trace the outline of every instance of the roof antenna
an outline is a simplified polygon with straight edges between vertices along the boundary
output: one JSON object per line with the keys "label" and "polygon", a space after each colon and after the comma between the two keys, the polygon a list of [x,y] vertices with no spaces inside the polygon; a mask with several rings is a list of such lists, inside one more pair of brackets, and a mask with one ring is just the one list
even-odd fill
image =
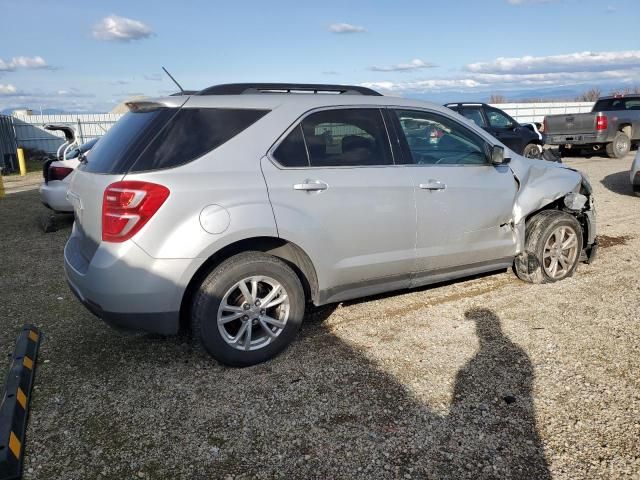
{"label": "roof antenna", "polygon": [[176,81],[176,80],[168,71],[163,65],[162,67],[161,67],[166,74],[167,74],[172,81],[177,85],[180,90],[181,93],[184,93],[184,91],[180,84]]}

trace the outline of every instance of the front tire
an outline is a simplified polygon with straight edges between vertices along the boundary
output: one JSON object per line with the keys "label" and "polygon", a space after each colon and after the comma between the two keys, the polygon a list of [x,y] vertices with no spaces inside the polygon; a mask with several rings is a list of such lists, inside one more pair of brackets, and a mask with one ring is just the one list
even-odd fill
{"label": "front tire", "polygon": [[631,143],[629,138],[624,132],[618,132],[614,138],[613,142],[606,145],[606,152],[610,158],[622,158],[626,156],[630,151],[631,147]]}
{"label": "front tire", "polygon": [[537,284],[557,282],[573,275],[580,260],[583,244],[582,227],[574,216],[557,210],[547,210],[539,213],[528,221],[526,229],[525,251],[517,257],[514,266],[517,276],[524,281]]}
{"label": "front tire", "polygon": [[191,317],[192,334],[217,361],[230,366],[243,367],[254,365],[269,360],[284,350],[294,339],[303,321],[305,309],[305,299],[303,287],[296,273],[282,259],[257,251],[238,254],[224,261],[207,276],[194,296]]}
{"label": "front tire", "polygon": [[532,143],[528,143],[525,147],[523,151],[523,155],[525,158],[536,159],[540,159],[541,157],[541,151],[540,147],[536,144]]}

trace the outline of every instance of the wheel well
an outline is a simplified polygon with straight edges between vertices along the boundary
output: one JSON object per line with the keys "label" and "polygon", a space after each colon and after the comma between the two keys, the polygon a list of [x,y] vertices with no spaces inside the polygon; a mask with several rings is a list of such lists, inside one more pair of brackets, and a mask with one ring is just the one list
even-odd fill
{"label": "wheel well", "polygon": [[[561,211],[573,215],[578,221],[582,227],[583,241],[583,245],[585,248],[589,237],[589,225],[585,213],[577,213],[567,210],[564,206],[564,196],[558,199],[527,215],[525,219],[525,225],[528,225],[531,219],[542,211],[553,210]],[[588,196],[586,192],[582,191],[580,192]]]}
{"label": "wheel well", "polygon": [[259,251],[273,255],[285,261],[297,274],[302,284],[307,300],[316,302],[319,290],[317,276],[314,266],[307,254],[298,245],[276,237],[256,237],[238,241],[223,248],[208,258],[192,277],[186,289],[181,303],[180,318],[181,329],[188,330],[192,296],[198,287],[209,273],[225,260],[237,254],[247,251]]}
{"label": "wheel well", "polygon": [[625,133],[630,139],[632,136],[632,125],[630,124],[623,124],[619,126],[619,131]]}

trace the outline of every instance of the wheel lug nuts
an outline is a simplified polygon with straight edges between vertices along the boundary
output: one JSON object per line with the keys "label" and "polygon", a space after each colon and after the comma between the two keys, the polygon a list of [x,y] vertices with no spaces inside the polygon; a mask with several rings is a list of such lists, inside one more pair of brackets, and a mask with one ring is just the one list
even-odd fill
{"label": "wheel lug nuts", "polygon": [[260,300],[256,300],[255,304],[256,306],[260,306],[261,303]]}
{"label": "wheel lug nuts", "polygon": [[243,318],[244,322],[245,321],[249,320],[249,318],[246,314]]}
{"label": "wheel lug nuts", "polygon": [[244,303],[243,305],[243,309],[246,310],[250,309],[250,305],[248,303]]}
{"label": "wheel lug nuts", "polygon": [[260,312],[261,315],[265,315],[266,314],[266,310],[262,309]]}

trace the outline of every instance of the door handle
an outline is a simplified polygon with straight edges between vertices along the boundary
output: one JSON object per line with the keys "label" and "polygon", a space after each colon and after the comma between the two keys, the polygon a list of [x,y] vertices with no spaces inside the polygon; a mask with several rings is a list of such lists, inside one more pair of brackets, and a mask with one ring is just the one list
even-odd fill
{"label": "door handle", "polygon": [[294,190],[311,192],[316,191],[323,191],[328,189],[328,184],[318,180],[312,180],[306,179],[303,183],[295,184],[293,186]]}
{"label": "door handle", "polygon": [[446,184],[436,180],[430,180],[426,183],[423,183],[419,185],[420,190],[421,189],[428,190],[445,190],[446,188]]}

